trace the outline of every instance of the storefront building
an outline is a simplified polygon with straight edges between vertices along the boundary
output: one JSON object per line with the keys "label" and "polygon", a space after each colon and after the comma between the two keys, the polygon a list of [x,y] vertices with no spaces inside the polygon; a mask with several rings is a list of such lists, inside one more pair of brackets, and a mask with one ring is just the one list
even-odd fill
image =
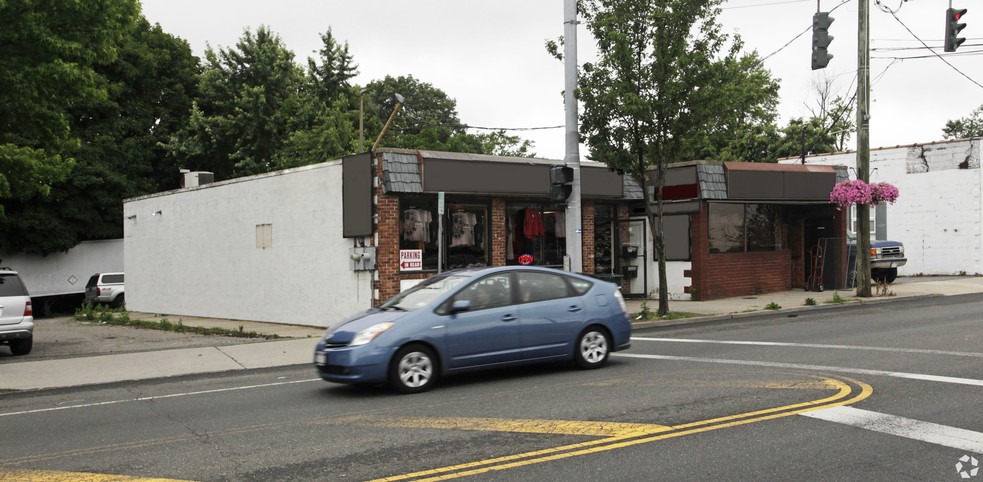
{"label": "storefront building", "polygon": [[[323,326],[378,304],[423,279],[448,269],[519,264],[566,269],[566,203],[557,199],[551,174],[563,161],[412,150],[383,149],[330,162],[153,194],[124,201],[124,261],[127,273],[127,306],[134,311]],[[669,298],[703,300],[802,288],[812,272],[811,246],[822,243],[833,247],[824,261],[824,285],[831,290],[845,274],[845,236],[845,219],[827,199],[836,180],[846,177],[844,168],[699,161],[675,165],[669,170],[663,192]],[[581,271],[620,285],[626,297],[655,299],[659,292],[657,263],[640,184],[598,162],[581,162]]]}
{"label": "storefront building", "polygon": [[[374,214],[372,235],[376,236],[376,287],[378,300],[385,300],[407,287],[440,271],[477,266],[497,266],[521,264],[564,269],[566,251],[565,202],[553,199],[550,171],[560,161],[409,150],[380,150],[370,162],[377,181],[373,186]],[[583,272],[614,281],[620,281],[617,271],[621,266],[614,248],[620,244],[619,222],[628,220],[628,200],[642,197],[637,184],[600,163],[586,161],[581,163]],[[442,195],[444,212],[439,212]]]}
{"label": "storefront building", "polygon": [[[688,279],[690,284],[685,290],[690,299],[703,300],[768,293],[806,287],[810,276],[819,277],[827,290],[846,286],[846,223],[844,214],[829,202],[829,194],[836,182],[846,179],[846,168],[829,166],[780,165],[768,163],[746,163],[695,161],[672,165],[667,172],[663,193],[667,262],[689,261],[689,266],[674,265],[683,273],[669,273]],[[656,170],[650,170],[648,186],[656,186]],[[649,271],[657,269],[653,256]],[[632,212],[637,213],[642,207],[633,207]]]}

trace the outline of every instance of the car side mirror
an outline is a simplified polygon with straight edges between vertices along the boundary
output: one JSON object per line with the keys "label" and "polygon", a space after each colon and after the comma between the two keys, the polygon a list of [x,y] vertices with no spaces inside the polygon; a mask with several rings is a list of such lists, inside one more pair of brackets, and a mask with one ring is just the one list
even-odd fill
{"label": "car side mirror", "polygon": [[471,304],[470,300],[457,300],[452,303],[450,310],[450,314],[456,314],[462,312],[471,311]]}

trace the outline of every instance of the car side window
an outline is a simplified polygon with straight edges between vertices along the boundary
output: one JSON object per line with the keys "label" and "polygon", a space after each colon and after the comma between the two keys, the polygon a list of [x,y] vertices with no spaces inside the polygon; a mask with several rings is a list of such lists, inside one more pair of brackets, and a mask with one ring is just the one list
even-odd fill
{"label": "car side window", "polygon": [[521,272],[517,274],[520,301],[524,303],[563,298],[571,296],[570,290],[566,282],[562,276],[549,273],[531,272]]}
{"label": "car side window", "polygon": [[464,288],[450,300],[450,304],[455,301],[466,300],[471,301],[471,311],[475,311],[505,306],[512,304],[512,289],[511,276],[507,273],[503,273],[482,278],[472,283]]}
{"label": "car side window", "polygon": [[594,284],[588,281],[570,277],[567,278],[573,288],[576,295],[581,296],[585,294]]}

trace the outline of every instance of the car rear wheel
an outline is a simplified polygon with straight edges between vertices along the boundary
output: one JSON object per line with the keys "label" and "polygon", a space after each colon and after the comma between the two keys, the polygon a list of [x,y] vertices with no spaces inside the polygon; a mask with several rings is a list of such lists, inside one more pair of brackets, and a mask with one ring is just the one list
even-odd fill
{"label": "car rear wheel", "polygon": [[393,358],[390,367],[389,375],[391,384],[396,391],[403,393],[416,393],[425,391],[432,388],[437,378],[437,359],[432,350],[422,345],[409,345],[399,350]]}
{"label": "car rear wheel", "polygon": [[25,355],[31,352],[33,341],[33,337],[28,337],[30,338],[26,338],[11,340],[9,343],[10,348],[13,355]]}
{"label": "car rear wheel", "polygon": [[595,326],[593,326],[584,331],[579,337],[575,347],[575,362],[580,368],[587,369],[599,368],[605,365],[608,359],[610,352],[610,338],[605,329]]}

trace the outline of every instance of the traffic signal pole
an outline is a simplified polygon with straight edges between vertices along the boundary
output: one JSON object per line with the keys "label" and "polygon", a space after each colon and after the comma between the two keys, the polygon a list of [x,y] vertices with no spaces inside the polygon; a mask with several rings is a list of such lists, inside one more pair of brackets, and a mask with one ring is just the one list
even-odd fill
{"label": "traffic signal pole", "polygon": [[[869,184],[869,161],[870,157],[869,138],[869,107],[870,76],[869,59],[869,0],[859,0],[858,35],[858,80],[857,111],[857,177]],[[856,207],[857,217],[857,248],[856,273],[857,289],[856,293],[858,297],[871,297],[870,246],[870,204],[857,203]]]}
{"label": "traffic signal pole", "polygon": [[574,94],[577,88],[578,76],[577,45],[577,0],[564,0],[564,49],[565,89],[564,93],[565,107],[565,166],[572,168],[573,180],[570,197],[566,201],[565,217],[566,227],[566,253],[568,261],[566,268],[573,272],[583,272],[582,251],[581,178],[579,147],[579,119],[577,99]]}

